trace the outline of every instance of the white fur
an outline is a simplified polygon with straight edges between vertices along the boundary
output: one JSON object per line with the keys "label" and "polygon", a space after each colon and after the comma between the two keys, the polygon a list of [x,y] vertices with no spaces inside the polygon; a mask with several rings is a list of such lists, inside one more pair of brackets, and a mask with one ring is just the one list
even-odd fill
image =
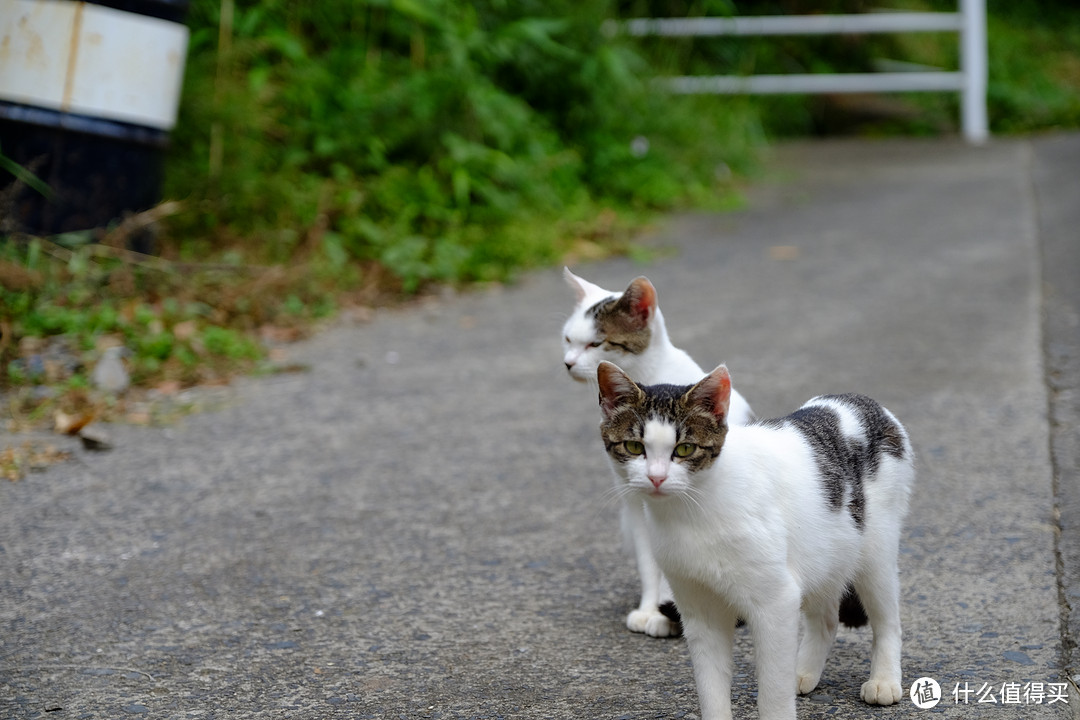
{"label": "white fur", "polygon": [[[796,429],[760,426],[731,427],[714,465],[692,476],[678,461],[667,461],[667,474],[658,487],[654,457],[671,458],[675,443],[673,429],[654,420],[644,427],[645,454],[626,463],[611,461],[617,475],[645,501],[645,519],[655,558],[671,585],[683,619],[704,720],[730,720],[733,634],[737,616],[746,619],[754,642],[758,682],[758,706],[761,720],[794,720],[796,693],[808,693],[816,686],[837,630],[838,602],[848,582],[854,586],[866,610],[874,636],[869,680],[861,687],[864,701],[889,706],[901,699],[898,543],[914,475],[911,449],[905,436],[905,460],[882,453],[877,474],[864,480],[866,522],[861,532],[847,512],[830,509],[823,495],[812,450]],[[859,421],[844,406],[814,398],[809,404],[827,404],[841,413],[844,434],[859,435]],[[800,614],[803,639],[799,642]]]}
{"label": "white fur", "polygon": [[[577,304],[563,327],[564,361],[572,378],[578,381],[595,383],[597,366],[605,360],[615,363],[642,384],[694,384],[707,374],[686,352],[674,346],[669,339],[663,315],[657,304],[650,318],[651,341],[647,350],[640,354],[611,353],[600,346],[589,347],[597,340],[595,322],[584,313],[599,301],[621,296],[621,292],[608,291],[572,273],[568,268],[564,268],[564,277],[575,292]],[[627,498],[623,503],[621,518],[622,531],[634,553],[641,582],[640,605],[627,616],[627,627],[634,632],[641,632],[656,637],[667,637],[675,631],[669,619],[659,611],[660,605],[672,599],[671,591],[656,562],[645,534],[643,507],[639,498]],[[733,388],[729,422],[736,425],[743,425],[753,421],[754,415],[748,402]]]}

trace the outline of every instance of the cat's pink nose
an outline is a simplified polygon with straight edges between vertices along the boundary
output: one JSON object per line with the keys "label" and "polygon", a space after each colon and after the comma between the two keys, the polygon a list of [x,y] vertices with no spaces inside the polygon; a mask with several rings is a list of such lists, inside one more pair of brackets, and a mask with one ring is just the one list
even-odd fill
{"label": "cat's pink nose", "polygon": [[649,474],[648,478],[657,490],[664,483],[667,478],[666,474],[661,475],[657,475]]}

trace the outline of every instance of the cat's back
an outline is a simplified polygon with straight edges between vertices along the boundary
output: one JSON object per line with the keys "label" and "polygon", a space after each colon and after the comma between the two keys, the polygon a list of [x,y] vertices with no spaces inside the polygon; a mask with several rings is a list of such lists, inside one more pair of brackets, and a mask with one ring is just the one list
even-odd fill
{"label": "cat's back", "polygon": [[818,455],[828,455],[861,447],[862,451],[858,455],[872,467],[878,465],[882,455],[911,462],[913,455],[906,430],[891,412],[872,398],[857,394],[818,395],[787,416],[757,421],[756,425],[775,430],[788,429],[798,433]]}
{"label": "cat's back", "polygon": [[858,453],[871,469],[879,465],[882,458],[887,457],[910,464],[913,460],[913,453],[906,430],[897,418],[885,407],[871,398],[864,395],[851,393],[836,395],[821,395],[810,400],[799,410],[815,420],[815,426],[830,432],[838,432],[850,445],[862,447],[862,452]]}
{"label": "cat's back", "polygon": [[755,455],[761,465],[774,467],[788,491],[800,495],[811,486],[824,495],[828,505],[834,509],[847,508],[857,526],[862,527],[866,517],[866,506],[878,503],[893,504],[902,515],[913,480],[914,455],[906,430],[891,412],[879,403],[864,395],[844,394],[815,396],[790,415],[754,422],[737,437],[746,437],[747,454]]}

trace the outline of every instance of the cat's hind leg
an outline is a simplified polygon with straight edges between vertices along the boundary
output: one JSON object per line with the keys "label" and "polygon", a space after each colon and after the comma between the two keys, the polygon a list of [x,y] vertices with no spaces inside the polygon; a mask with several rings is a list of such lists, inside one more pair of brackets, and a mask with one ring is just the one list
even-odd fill
{"label": "cat's hind leg", "polygon": [[834,593],[825,593],[817,596],[809,596],[803,600],[802,609],[803,627],[797,657],[797,689],[799,694],[807,694],[817,687],[829,652],[834,642],[838,627],[839,599]]}
{"label": "cat's hind leg", "polygon": [[669,637],[679,635],[681,630],[679,623],[663,613],[660,608],[661,604],[671,601],[672,593],[654,557],[647,533],[643,504],[637,499],[628,499],[623,503],[622,524],[624,533],[634,552],[641,584],[641,594],[638,608],[628,614],[626,623],[629,630],[655,637]]}
{"label": "cat's hind leg", "polygon": [[869,704],[890,705],[900,701],[902,696],[901,681],[901,652],[902,636],[899,605],[899,578],[896,560],[894,555],[890,561],[870,563],[870,567],[856,577],[853,585],[865,610],[873,632],[870,679],[862,685],[861,692],[862,699]]}

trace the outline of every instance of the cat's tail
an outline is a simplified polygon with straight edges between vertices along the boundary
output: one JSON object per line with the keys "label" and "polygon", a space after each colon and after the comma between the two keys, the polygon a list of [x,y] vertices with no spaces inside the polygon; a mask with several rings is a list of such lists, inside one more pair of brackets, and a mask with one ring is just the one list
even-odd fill
{"label": "cat's tail", "polygon": [[659,611],[671,622],[671,637],[678,637],[682,635],[682,626],[681,615],[677,608],[674,601],[670,600],[663,603],[659,606]]}
{"label": "cat's tail", "polygon": [[867,624],[868,620],[865,610],[853,586],[849,584],[840,602],[839,613],[839,621],[845,625],[852,628],[862,627]]}

